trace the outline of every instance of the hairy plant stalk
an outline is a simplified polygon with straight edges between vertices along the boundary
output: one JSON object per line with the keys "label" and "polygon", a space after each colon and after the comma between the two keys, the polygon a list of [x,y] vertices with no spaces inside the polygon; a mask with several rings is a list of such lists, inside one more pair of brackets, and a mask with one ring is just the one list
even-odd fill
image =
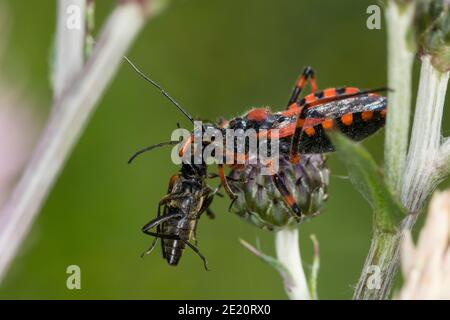
{"label": "hairy plant stalk", "polygon": [[412,67],[415,52],[408,41],[408,35],[414,15],[414,7],[413,3],[405,5],[400,4],[395,1],[388,1],[386,6],[385,13],[387,29],[388,69],[388,87],[393,90],[388,92],[389,110],[389,115],[386,120],[385,155],[385,172],[386,182],[390,189],[395,193],[400,193],[401,181],[401,175],[404,169],[408,144],[409,125],[410,121],[411,97]]}
{"label": "hairy plant stalk", "polygon": [[92,55],[70,86],[53,104],[53,110],[35,151],[24,173],[6,204],[0,216],[0,280],[4,278],[6,272],[29,230],[57,177],[81,133],[102,94],[119,67],[124,55],[149,16],[159,10],[160,1],[148,1],[146,8],[149,12],[144,12],[143,1],[122,1],[108,19],[101,33]]}
{"label": "hairy plant stalk", "polygon": [[85,32],[85,18],[86,0],[59,0],[57,11],[57,25],[54,55],[53,76],[52,74],[54,97],[59,97],[75,78],[83,66],[84,58]]}
{"label": "hairy plant stalk", "polygon": [[[405,169],[402,180],[401,201],[410,214],[406,216],[394,234],[385,234],[383,240],[379,241],[380,234],[375,234],[365,265],[354,296],[355,299],[386,299],[389,295],[399,262],[399,248],[402,235],[405,230],[411,230],[415,223],[419,213],[427,199],[441,181],[449,172],[448,140],[441,146],[441,125],[447,86],[450,72],[441,73],[432,64],[432,58],[426,54],[422,59],[422,63],[413,128]],[[373,266],[378,267],[381,286],[375,290],[369,286],[367,272]]]}
{"label": "hairy plant stalk", "polygon": [[358,282],[353,299],[360,300],[376,300],[385,299],[389,294],[392,286],[392,282],[396,273],[399,257],[399,245],[401,237],[397,232],[375,232],[372,238],[370,249],[363,268],[363,271]]}
{"label": "hairy plant stalk", "polygon": [[298,229],[296,228],[285,228],[275,233],[275,243],[276,253],[278,261],[282,263],[290,273],[292,277],[290,282],[285,282],[285,289],[287,294],[291,300],[310,300],[310,294],[307,281],[301,261],[299,244]]}
{"label": "hairy plant stalk", "polygon": [[441,159],[440,151],[441,145],[441,125],[446,93],[450,72],[442,73],[435,68],[431,63],[431,57],[427,55],[422,58],[422,63],[413,129],[407,161],[402,183],[403,186],[401,196],[401,200],[404,206],[411,212],[416,213],[423,207],[425,201],[434,190],[440,180],[444,177],[447,172],[440,170],[438,161]]}
{"label": "hairy plant stalk", "polygon": [[450,138],[446,138],[443,143],[440,149],[439,156],[438,160],[437,158],[437,163],[438,167],[442,168],[442,171],[446,172],[444,171],[450,172]]}
{"label": "hairy plant stalk", "polygon": [[[388,92],[389,114],[386,121],[386,132],[384,152],[385,156],[385,181],[389,189],[395,194],[400,194],[402,173],[405,167],[410,121],[412,69],[414,54],[413,49],[408,41],[408,36],[414,16],[415,8],[413,3],[406,4],[391,0],[386,2],[385,14],[387,29],[388,71],[388,87],[393,90]],[[374,232],[368,254],[365,261],[363,269],[354,292],[353,299],[383,299],[387,297],[390,291],[398,263],[398,257],[400,238],[393,230],[380,230],[378,225],[374,223]]]}

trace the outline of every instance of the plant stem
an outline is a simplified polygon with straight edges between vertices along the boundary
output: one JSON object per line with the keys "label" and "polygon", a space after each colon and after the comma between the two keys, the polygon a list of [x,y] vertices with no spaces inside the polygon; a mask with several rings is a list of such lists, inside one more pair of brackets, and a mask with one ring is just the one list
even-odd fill
{"label": "plant stem", "polygon": [[[442,73],[433,67],[430,56],[426,55],[422,59],[422,64],[412,135],[402,182],[401,198],[403,206],[410,212],[403,220],[401,224],[394,233],[381,233],[376,230],[363,271],[355,292],[354,299],[386,299],[390,292],[399,262],[399,246],[403,231],[412,229],[425,202],[441,180],[448,172],[448,165],[444,166],[441,162],[448,159],[447,155],[448,141],[441,146],[441,124],[446,93],[450,72]],[[374,266],[380,271],[381,280],[379,289],[367,288],[368,280],[371,275],[366,271]]]}
{"label": "plant stem", "polygon": [[277,258],[286,268],[292,276],[292,280],[289,284],[284,286],[287,294],[291,300],[310,300],[310,295],[307,282],[301,260],[300,253],[298,233],[298,228],[286,228],[276,232],[275,237],[275,245]]}
{"label": "plant stem", "polygon": [[95,44],[95,40],[93,35],[95,26],[95,0],[87,0],[86,7],[86,19],[85,29],[86,31],[84,52],[85,50],[85,56],[88,57],[91,55]]}
{"label": "plant stem", "polygon": [[363,270],[354,293],[353,299],[360,300],[377,300],[386,299],[390,292],[398,264],[399,256],[399,245],[401,237],[397,232],[390,233],[386,232],[376,232],[373,237],[370,249],[364,265]]}
{"label": "plant stem", "polygon": [[450,138],[446,138],[442,144],[439,153],[440,157],[438,159],[437,164],[442,170],[443,171],[449,172],[450,170]]}
{"label": "plant stem", "polygon": [[[143,26],[149,15],[144,13],[142,0],[136,1],[124,1],[113,11],[101,33],[93,53],[83,69],[74,80],[69,88],[53,104],[53,112],[50,117],[35,151],[24,173],[6,204],[0,216],[0,281],[4,278],[6,272],[37,215],[64,164],[80,135],[101,96],[121,64],[122,58]],[[159,1],[150,1],[153,10],[153,2],[156,6]],[[154,15],[154,10],[148,11]]]}
{"label": "plant stem", "polygon": [[413,3],[407,4],[400,4],[393,0],[387,2],[385,13],[387,27],[388,65],[388,87],[393,90],[388,93],[389,113],[386,122],[385,155],[385,170],[386,182],[389,188],[395,193],[399,193],[400,188],[401,176],[404,168],[408,144],[409,125],[410,119],[411,97],[412,65],[414,57],[414,53],[408,40],[408,34],[411,28],[411,24],[414,14],[414,7]]}
{"label": "plant stem", "polygon": [[[59,0],[57,11],[57,25],[53,71],[53,89],[55,98],[59,97],[75,78],[83,66],[84,58],[85,30],[85,18],[86,0]],[[78,10],[80,11],[70,11],[70,9]],[[75,24],[75,19],[78,22]],[[70,21],[73,21],[73,26]]]}
{"label": "plant stem", "polygon": [[320,266],[320,262],[319,243],[315,235],[313,233],[310,237],[313,243],[314,254],[313,259],[313,263],[311,268],[311,272],[309,281],[309,285],[311,297],[312,300],[318,300],[318,294],[317,285],[318,277]]}
{"label": "plant stem", "polygon": [[434,190],[440,180],[445,172],[440,172],[436,161],[441,158],[440,154],[441,132],[441,125],[446,93],[450,72],[442,73],[435,68],[431,63],[431,56],[427,55],[422,58],[422,63],[413,129],[407,161],[402,183],[401,203],[411,212],[418,212],[423,206],[425,201]]}

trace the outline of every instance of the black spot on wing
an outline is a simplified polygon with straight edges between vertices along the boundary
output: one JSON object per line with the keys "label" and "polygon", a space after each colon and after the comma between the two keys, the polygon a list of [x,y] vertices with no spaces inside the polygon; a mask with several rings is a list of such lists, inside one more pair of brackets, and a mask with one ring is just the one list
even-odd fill
{"label": "black spot on wing", "polygon": [[353,114],[353,121],[351,125],[347,126],[341,122],[340,118],[336,119],[336,124],[338,129],[345,135],[351,139],[355,141],[359,141],[364,139],[373,134],[385,125],[385,119],[381,116],[379,111],[374,111],[373,117],[368,121],[363,121],[361,115],[362,112],[357,112]]}
{"label": "black spot on wing", "polygon": [[309,137],[304,131],[301,136],[299,145],[298,152],[302,154],[319,153],[325,153],[334,151],[334,147],[326,134],[326,133],[321,124],[314,126],[315,134]]}

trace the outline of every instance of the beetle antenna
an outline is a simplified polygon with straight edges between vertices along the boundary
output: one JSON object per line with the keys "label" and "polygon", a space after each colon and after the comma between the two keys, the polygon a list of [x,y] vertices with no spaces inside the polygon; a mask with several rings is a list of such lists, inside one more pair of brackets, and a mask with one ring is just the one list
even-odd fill
{"label": "beetle antenna", "polygon": [[158,84],[147,76],[125,56],[123,57],[137,73],[148,82],[159,90],[163,96],[167,98],[170,102],[178,108],[178,110],[182,112],[190,121],[192,123],[194,122],[193,118],[177,101],[173,98]]}

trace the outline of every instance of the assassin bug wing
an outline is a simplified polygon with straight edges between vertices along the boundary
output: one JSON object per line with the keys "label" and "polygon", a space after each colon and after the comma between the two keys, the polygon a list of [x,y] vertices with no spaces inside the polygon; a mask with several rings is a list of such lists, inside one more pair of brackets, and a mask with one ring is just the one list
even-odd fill
{"label": "assassin bug wing", "polygon": [[338,100],[326,103],[309,108],[307,108],[306,113],[306,118],[331,118],[335,119],[349,113],[355,113],[369,111],[378,112],[386,109],[387,101],[386,97],[381,96],[376,94],[367,95],[352,97],[341,100]]}
{"label": "assassin bug wing", "polygon": [[331,102],[331,100],[336,100],[342,98],[346,96],[357,94],[364,92],[360,89],[355,87],[342,87],[338,88],[332,87],[317,92],[306,95],[306,96],[298,101],[297,105],[300,106],[309,105],[313,105],[316,103],[322,104],[327,102]]}
{"label": "assassin bug wing", "polygon": [[[368,97],[379,96],[374,93],[389,90],[386,88],[381,88],[366,90],[362,90],[355,87],[344,87],[336,88],[332,87],[321,91],[310,94],[301,99],[297,102],[292,104],[286,111],[277,113],[278,118],[272,129],[279,129],[279,138],[288,137],[295,134],[296,128],[299,124],[298,121],[306,121],[309,116],[306,112],[310,109],[322,106],[322,109],[334,109],[329,106],[335,106],[336,102],[352,99],[356,99],[362,97]],[[304,127],[303,123],[300,127]]]}
{"label": "assassin bug wing", "polygon": [[301,135],[298,152],[301,153],[321,153],[334,151],[334,148],[327,136],[325,131],[336,129],[354,141],[359,141],[371,135],[384,126],[385,122],[386,110],[387,102],[386,98],[375,94],[369,94],[330,102],[309,108],[305,113],[306,117],[303,127],[304,133]]}

